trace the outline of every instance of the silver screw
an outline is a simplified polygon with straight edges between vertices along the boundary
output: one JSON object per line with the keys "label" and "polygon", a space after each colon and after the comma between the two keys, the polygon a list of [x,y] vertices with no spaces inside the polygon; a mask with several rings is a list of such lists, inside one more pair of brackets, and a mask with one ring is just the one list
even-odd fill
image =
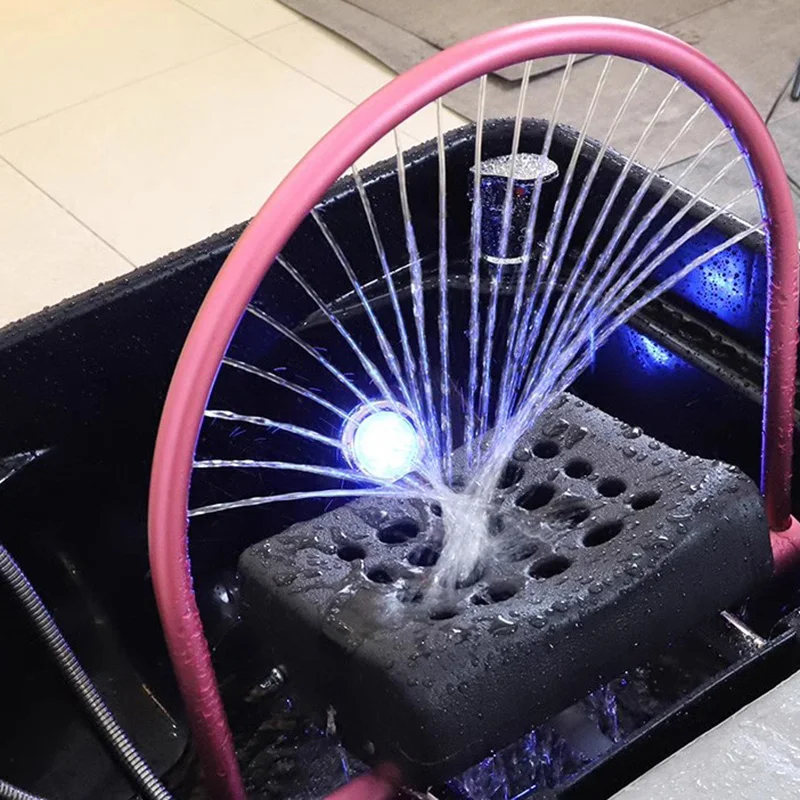
{"label": "silver screw", "polygon": [[752,647],[756,649],[762,648],[767,642],[741,620],[727,611],[722,611],[721,616],[731,627],[735,629],[746,642]]}
{"label": "silver screw", "polygon": [[272,668],[268,675],[252,689],[246,698],[248,702],[252,702],[260,700],[267,696],[276,693],[285,683],[287,679],[284,666],[277,666]]}

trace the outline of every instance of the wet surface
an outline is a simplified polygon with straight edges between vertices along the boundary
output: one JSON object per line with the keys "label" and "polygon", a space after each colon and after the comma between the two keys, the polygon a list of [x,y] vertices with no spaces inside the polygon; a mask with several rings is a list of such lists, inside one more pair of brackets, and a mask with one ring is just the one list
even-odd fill
{"label": "wet surface", "polygon": [[[290,529],[248,550],[241,563],[251,628],[283,632],[275,650],[324,685],[341,712],[344,735],[371,741],[378,751],[410,762],[432,775],[469,764],[575,700],[635,656],[743,596],[770,568],[765,523],[756,486],[735,468],[676,452],[575,398],[564,396],[519,446],[507,487],[498,491],[491,504],[491,548],[474,572],[448,592],[430,583],[442,542],[442,517],[428,503],[364,498]],[[481,713],[482,731],[476,735],[466,722]],[[725,539],[728,559],[718,558],[717,542]]]}

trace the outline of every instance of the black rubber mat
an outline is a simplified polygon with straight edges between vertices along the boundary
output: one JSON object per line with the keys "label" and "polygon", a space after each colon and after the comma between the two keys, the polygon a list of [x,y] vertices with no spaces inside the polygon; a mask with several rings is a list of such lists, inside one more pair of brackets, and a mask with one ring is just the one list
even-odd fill
{"label": "black rubber mat", "polygon": [[494,555],[449,598],[432,602],[419,596],[440,551],[442,532],[438,509],[422,503],[361,499],[290,529],[245,551],[240,561],[246,616],[268,659],[285,666],[290,679],[315,690],[319,701],[332,705],[348,747],[363,755],[399,761],[421,780],[443,779],[476,762],[593,689],[744,595],[772,572],[769,538],[757,487],[736,468],[677,452],[577,399],[565,394],[520,444],[502,479],[491,517]]}

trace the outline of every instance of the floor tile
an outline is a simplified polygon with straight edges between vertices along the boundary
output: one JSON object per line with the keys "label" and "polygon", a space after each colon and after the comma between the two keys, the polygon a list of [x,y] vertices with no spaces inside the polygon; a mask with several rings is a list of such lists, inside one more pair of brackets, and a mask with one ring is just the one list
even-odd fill
{"label": "floor tile", "polygon": [[295,22],[302,17],[276,0],[179,0],[243,37],[250,38]]}
{"label": "floor tile", "polygon": [[0,137],[0,153],[133,262],[140,264],[197,240],[253,214],[285,174],[321,135],[352,108],[352,104],[249,44],[243,43],[69,109]]}
{"label": "floor tile", "polygon": [[33,0],[31,7],[15,2],[23,9],[15,13],[11,8],[0,10],[0,131],[5,131],[173,66],[221,49],[237,41],[233,34],[174,0],[84,0],[72,4],[53,0]]}
{"label": "floor tile", "polygon": [[116,253],[37,188],[4,162],[0,161],[0,244],[0,326],[33,313],[130,270],[132,265]]}
{"label": "floor tile", "polygon": [[[267,52],[355,103],[361,102],[391,80],[395,75],[378,61],[343,38],[311,22],[304,20],[281,30],[272,32],[256,38],[254,42]],[[402,129],[418,141],[424,141],[436,135],[437,128],[435,111],[432,106],[422,110],[401,125]],[[442,120],[445,131],[464,124],[464,119],[444,108]]]}

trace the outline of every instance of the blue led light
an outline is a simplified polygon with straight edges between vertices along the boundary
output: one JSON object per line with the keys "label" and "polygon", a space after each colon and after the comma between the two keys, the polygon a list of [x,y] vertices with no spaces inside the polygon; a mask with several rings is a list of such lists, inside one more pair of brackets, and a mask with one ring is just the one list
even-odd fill
{"label": "blue led light", "polygon": [[734,269],[725,270],[719,267],[715,269],[710,268],[704,271],[704,276],[706,284],[712,289],[717,290],[723,299],[738,302],[743,301],[745,297],[744,287],[745,279],[743,266],[740,262],[734,264]]}
{"label": "blue led light", "polygon": [[645,368],[650,370],[659,369],[672,370],[686,363],[683,360],[668,349],[652,339],[632,329],[627,329],[628,339],[632,350]]}
{"label": "blue led light", "polygon": [[654,363],[661,365],[667,365],[674,356],[669,350],[652,340],[646,337],[642,337],[641,345],[643,349]]}
{"label": "blue led light", "polygon": [[748,277],[746,267],[742,260],[732,260],[702,265],[687,276],[678,286],[676,291],[719,319],[737,328],[747,323],[752,312],[747,301]]}
{"label": "blue led light", "polygon": [[389,481],[396,481],[413,470],[417,464],[422,448],[421,440],[407,410],[384,401],[363,405],[353,412],[345,425],[342,437],[343,450],[349,462],[365,475]]}
{"label": "blue led light", "polygon": [[[765,285],[758,272],[764,269],[763,257],[755,257],[741,245],[733,245],[727,249],[706,260],[680,281],[671,291],[712,315],[723,322],[740,331],[762,335],[764,323]],[[689,240],[656,271],[656,279],[663,279],[721,242],[724,237],[721,232],[707,230]]]}

